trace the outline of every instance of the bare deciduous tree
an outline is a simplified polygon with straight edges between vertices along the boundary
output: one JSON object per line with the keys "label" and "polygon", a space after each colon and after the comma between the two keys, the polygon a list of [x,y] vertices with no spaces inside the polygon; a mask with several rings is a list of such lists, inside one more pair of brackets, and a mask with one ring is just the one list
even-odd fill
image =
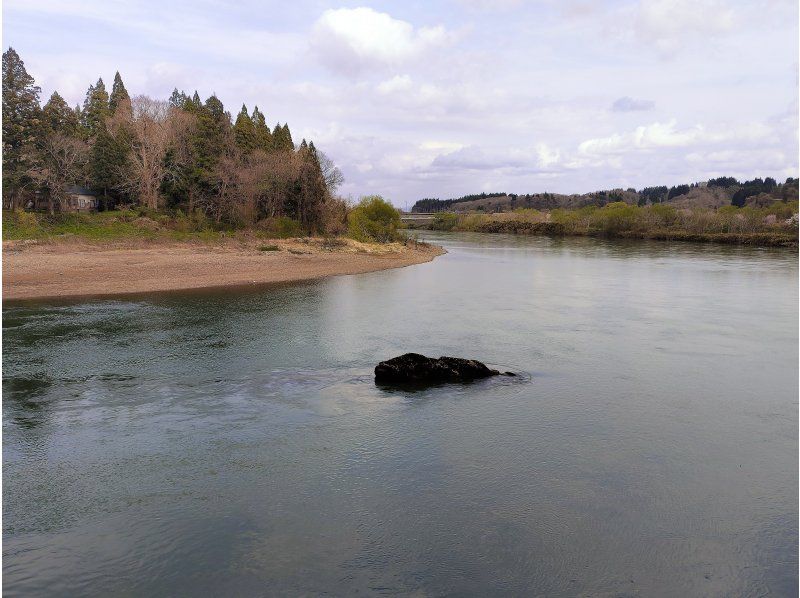
{"label": "bare deciduous tree", "polygon": [[62,211],[67,209],[67,186],[78,181],[88,159],[89,153],[89,147],[84,141],[58,133],[54,133],[44,138],[40,146],[41,164],[35,172],[35,178],[46,188],[48,196],[48,207],[51,214],[55,212],[56,208]]}
{"label": "bare deciduous tree", "polygon": [[330,158],[322,152],[317,151],[321,171],[330,195],[334,195],[337,190],[345,180],[342,172]]}
{"label": "bare deciduous tree", "polygon": [[152,209],[158,209],[160,201],[159,189],[166,174],[165,154],[173,141],[178,138],[189,124],[185,116],[165,101],[154,100],[145,96],[137,96],[132,100],[128,123],[134,136],[129,164],[122,176],[124,188],[138,196],[141,203]]}

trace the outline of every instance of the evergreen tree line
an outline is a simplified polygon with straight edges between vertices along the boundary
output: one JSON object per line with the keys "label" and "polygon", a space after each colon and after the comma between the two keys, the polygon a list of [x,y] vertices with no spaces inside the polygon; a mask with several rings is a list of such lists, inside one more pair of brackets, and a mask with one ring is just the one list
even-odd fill
{"label": "evergreen tree line", "polygon": [[3,82],[2,103],[3,125],[3,203],[6,208],[44,205],[52,212],[67,209],[67,189],[73,185],[89,187],[100,195],[102,209],[134,204],[152,209],[181,209],[193,213],[199,210],[219,223],[251,225],[265,218],[287,217],[298,220],[307,230],[321,230],[332,212],[341,220],[344,204],[333,196],[344,177],[330,160],[304,139],[296,148],[288,124],[267,125],[265,115],[255,106],[251,113],[244,104],[234,120],[214,94],[203,102],[196,91],[191,96],[176,89],[166,102],[143,96],[130,97],[118,72],[109,93],[102,79],[89,87],[83,104],[71,108],[56,91],[42,107],[39,88],[12,47],[2,56]]}
{"label": "evergreen tree line", "polygon": [[487,193],[483,192],[479,194],[473,194],[451,199],[443,200],[436,198],[425,198],[417,201],[412,208],[411,212],[437,212],[446,211],[452,204],[494,197],[502,197],[508,194],[501,192]]}

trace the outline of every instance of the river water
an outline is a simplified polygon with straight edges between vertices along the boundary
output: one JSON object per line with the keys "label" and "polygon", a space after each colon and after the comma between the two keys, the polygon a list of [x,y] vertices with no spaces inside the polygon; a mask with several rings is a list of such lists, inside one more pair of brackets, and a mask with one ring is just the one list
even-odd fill
{"label": "river water", "polygon": [[[794,251],[635,241],[629,243],[498,235],[424,233],[450,251],[432,263],[389,271],[248,291],[171,294],[63,303],[6,305],[3,310],[3,577],[5,596],[206,596],[319,595],[708,596],[797,595],[798,586],[798,259]],[[477,358],[521,376],[412,392],[377,388],[370,374],[376,362],[407,351]]]}

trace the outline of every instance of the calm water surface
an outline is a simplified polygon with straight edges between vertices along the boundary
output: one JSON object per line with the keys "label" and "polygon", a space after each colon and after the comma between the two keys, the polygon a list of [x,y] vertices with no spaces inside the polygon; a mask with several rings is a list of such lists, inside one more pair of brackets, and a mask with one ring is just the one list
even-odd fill
{"label": "calm water surface", "polygon": [[[428,234],[450,253],[422,266],[269,289],[8,306],[3,309],[3,578],[5,595],[157,596],[360,595],[726,596],[797,595],[798,586],[798,269],[797,252],[665,243],[619,243],[506,236]],[[377,389],[370,375],[376,361],[409,351],[474,357],[525,375],[413,392]]]}

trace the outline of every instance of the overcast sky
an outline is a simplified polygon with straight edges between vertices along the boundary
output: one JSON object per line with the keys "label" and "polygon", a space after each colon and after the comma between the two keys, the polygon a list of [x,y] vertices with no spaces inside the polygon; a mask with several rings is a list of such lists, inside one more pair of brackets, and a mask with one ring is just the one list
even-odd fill
{"label": "overcast sky", "polygon": [[796,0],[628,0],[624,1],[520,0],[462,0],[377,2],[170,0],[4,0],[3,7],[4,46],[14,46],[43,90],[43,100],[56,88],[71,104],[82,102],[87,87],[101,75],[108,86],[119,69],[130,93],[166,98],[175,87],[206,97],[215,92],[234,116],[244,102],[250,110],[257,104],[270,124],[288,121],[296,142],[308,137],[337,163],[345,174],[344,195],[382,194],[401,207],[423,197],[450,197],[483,191],[530,192],[573,192],[698,181],[723,174],[741,177],[798,175],[798,10]]}

